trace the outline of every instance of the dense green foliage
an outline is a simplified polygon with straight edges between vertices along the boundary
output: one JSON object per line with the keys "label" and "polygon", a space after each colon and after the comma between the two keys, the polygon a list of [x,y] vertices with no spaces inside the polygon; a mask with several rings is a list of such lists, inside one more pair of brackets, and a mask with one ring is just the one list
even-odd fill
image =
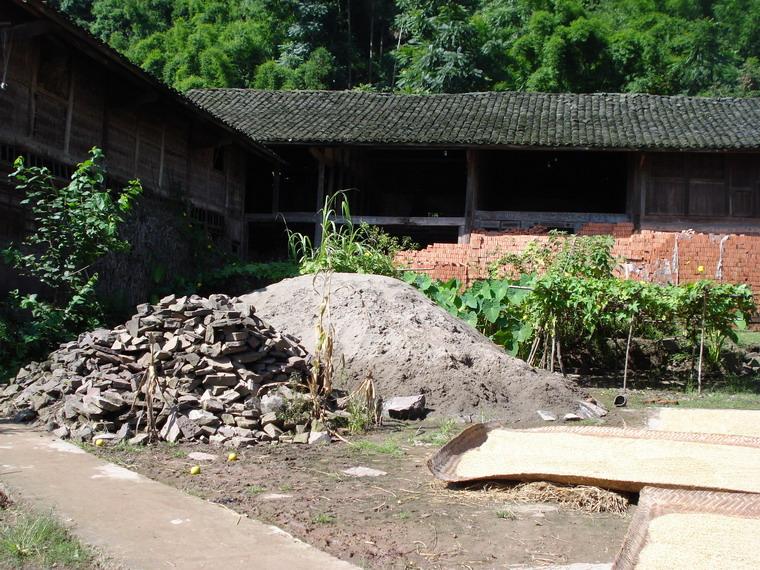
{"label": "dense green foliage", "polygon": [[11,178],[25,195],[22,204],[28,207],[34,220],[34,229],[18,247],[12,244],[2,252],[5,261],[25,276],[33,278],[48,294],[43,297],[35,293],[12,292],[4,304],[0,320],[0,372],[12,369],[17,363],[39,355],[75,334],[98,326],[102,317],[102,307],[94,291],[99,275],[92,270],[96,262],[108,253],[126,250],[130,245],[119,236],[119,228],[142,189],[139,182],[131,181],[118,195],[105,187],[106,173],[103,167],[104,155],[95,147],[90,153],[90,158],[78,165],[69,184],[57,187],[48,168],[26,167],[22,158],[16,160]]}
{"label": "dense green foliage", "polygon": [[226,86],[283,89],[313,89],[354,88],[419,92],[449,92],[479,90],[531,90],[557,92],[643,92],[669,94],[757,95],[760,91],[760,0],[421,0],[110,0],[52,0],[58,6],[138,64],[179,89]]}
{"label": "dense green foliage", "polygon": [[[315,246],[309,236],[296,232],[288,231],[288,239],[291,258],[297,263],[301,274],[309,274],[327,271],[395,276],[399,274],[394,262],[395,253],[403,249],[412,249],[417,246],[408,238],[401,239],[388,235],[380,228],[363,223],[358,225],[353,222],[346,193],[342,191],[327,197],[321,212],[321,240]],[[341,213],[340,220],[337,215],[338,207]]]}
{"label": "dense green foliage", "polygon": [[[656,339],[666,336],[677,336],[696,349],[702,339],[703,328],[709,360],[718,363],[721,348],[727,339],[737,340],[735,326],[755,310],[751,292],[747,286],[703,280],[683,285],[660,284],[616,278],[613,274],[616,262],[611,253],[612,239],[607,237],[566,237],[555,233],[545,242],[531,244],[522,254],[507,256],[493,266],[492,278],[477,282],[464,291],[459,281],[437,282],[426,276],[408,274],[405,279],[451,313],[464,319],[510,352],[538,365],[552,368],[551,359],[587,349],[589,345],[606,338],[624,338],[635,331],[637,336]],[[519,273],[519,280],[499,275]]]}

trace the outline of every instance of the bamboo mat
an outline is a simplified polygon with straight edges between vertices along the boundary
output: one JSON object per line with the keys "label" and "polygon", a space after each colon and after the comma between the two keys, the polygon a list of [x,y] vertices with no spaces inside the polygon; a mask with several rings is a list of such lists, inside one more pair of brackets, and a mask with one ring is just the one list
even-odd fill
{"label": "bamboo mat", "polygon": [[651,415],[648,421],[649,429],[674,432],[706,433],[760,437],[760,410],[696,409],[660,408]]}
{"label": "bamboo mat", "polygon": [[687,568],[691,570],[736,570],[760,568],[760,549],[756,546],[760,532],[760,495],[646,487],[640,494],[639,505],[613,566],[613,570],[653,570]]}
{"label": "bamboo mat", "polygon": [[530,430],[511,430],[496,424],[477,424],[469,427],[435,454],[427,463],[436,478],[451,482],[494,479],[526,481],[543,480],[562,483],[594,485],[621,491],[637,492],[646,486],[760,493],[760,438],[722,435],[597,427],[553,427]]}

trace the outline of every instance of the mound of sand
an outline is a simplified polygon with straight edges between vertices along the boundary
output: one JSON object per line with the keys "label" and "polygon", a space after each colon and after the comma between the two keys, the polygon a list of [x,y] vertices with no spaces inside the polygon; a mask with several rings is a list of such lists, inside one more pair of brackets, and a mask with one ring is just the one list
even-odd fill
{"label": "mound of sand", "polygon": [[[577,400],[585,395],[573,382],[559,375],[530,367],[525,362],[507,355],[503,350],[467,324],[445,311],[411,286],[397,279],[372,275],[334,274],[331,279],[331,317],[335,332],[336,369],[340,369],[339,358],[345,360],[344,384],[350,389],[371,370],[378,391],[384,398],[425,393],[428,406],[436,416],[471,416],[472,420],[502,419],[518,426],[537,422],[537,409],[550,411],[560,416],[577,409]],[[278,329],[299,338],[308,351],[314,346],[314,328],[320,303],[323,277],[302,276],[285,280],[240,298],[256,307],[257,314]]]}

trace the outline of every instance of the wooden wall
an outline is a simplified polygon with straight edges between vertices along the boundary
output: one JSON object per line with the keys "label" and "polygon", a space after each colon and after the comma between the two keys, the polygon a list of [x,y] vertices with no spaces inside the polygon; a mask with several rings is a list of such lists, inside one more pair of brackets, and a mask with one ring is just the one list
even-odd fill
{"label": "wooden wall", "polygon": [[[28,27],[12,37],[10,61],[5,76],[7,87],[0,90],[0,224],[0,245],[20,239],[28,225],[17,221],[26,215],[18,203],[23,198],[7,180],[13,159],[22,154],[28,164],[48,166],[61,180],[70,176],[73,165],[85,158],[90,148],[97,146],[105,151],[108,173],[114,188],[133,178],[139,178],[151,203],[166,208],[168,204],[189,204],[191,213],[211,229],[222,245],[235,252],[241,251],[245,242],[244,208],[247,165],[266,162],[259,156],[254,155],[247,143],[181,104],[174,97],[111,63],[104,65],[101,57],[82,50],[68,36],[52,27],[35,29],[31,34]],[[25,12],[4,4],[0,9],[0,21],[10,21],[14,27],[32,23]],[[0,267],[0,292],[18,284],[17,279]],[[171,248],[182,244],[168,243],[166,255],[172,255]],[[151,212],[142,212],[139,217],[145,221]],[[271,188],[261,188],[260,193],[271,193]]]}
{"label": "wooden wall", "polygon": [[698,221],[743,221],[760,218],[760,155],[719,153],[706,154],[666,153],[648,153],[642,165],[645,182],[645,195],[642,214],[643,219],[692,219]]}

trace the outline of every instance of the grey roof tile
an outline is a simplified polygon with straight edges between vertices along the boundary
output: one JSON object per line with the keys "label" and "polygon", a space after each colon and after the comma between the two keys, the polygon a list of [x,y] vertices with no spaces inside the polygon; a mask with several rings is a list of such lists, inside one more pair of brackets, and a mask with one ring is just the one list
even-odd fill
{"label": "grey roof tile", "polygon": [[523,92],[502,92],[426,95],[383,94],[345,91],[263,91],[243,89],[203,89],[188,92],[191,99],[261,143],[366,144],[478,145],[580,148],[715,150],[760,150],[760,98],[710,98],[637,94],[558,94]]}

